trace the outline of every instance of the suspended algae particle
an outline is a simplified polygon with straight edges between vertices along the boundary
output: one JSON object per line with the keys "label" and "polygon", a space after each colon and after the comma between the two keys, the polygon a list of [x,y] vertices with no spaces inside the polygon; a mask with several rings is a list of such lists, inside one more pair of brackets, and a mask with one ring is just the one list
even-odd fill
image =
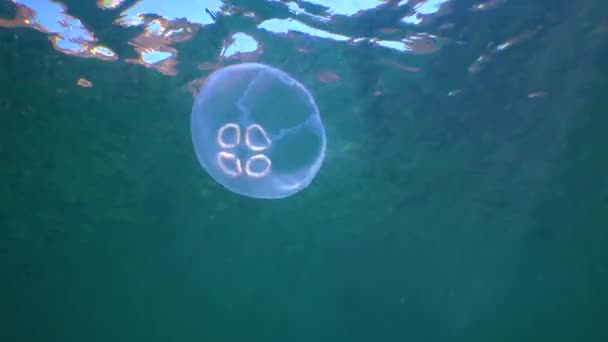
{"label": "suspended algae particle", "polygon": [[288,197],[307,187],[316,176],[324,160],[326,145],[326,135],[316,103],[307,89],[283,71],[259,63],[244,63],[220,69],[211,74],[200,89],[193,106],[191,118],[191,133],[196,154],[200,163],[212,178],[230,191],[249,197],[271,199]]}
{"label": "suspended algae particle", "polygon": [[92,87],[92,82],[84,78],[79,78],[77,82],[77,85],[81,87],[88,88]]}

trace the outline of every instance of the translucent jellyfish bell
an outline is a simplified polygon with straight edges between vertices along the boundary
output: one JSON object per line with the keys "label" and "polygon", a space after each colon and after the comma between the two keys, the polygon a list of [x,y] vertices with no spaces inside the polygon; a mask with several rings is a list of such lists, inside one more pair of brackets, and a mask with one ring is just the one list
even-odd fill
{"label": "translucent jellyfish bell", "polygon": [[308,186],[315,177],[323,162],[326,146],[326,136],[316,103],[307,89],[283,71],[259,63],[244,63],[226,67],[216,71],[209,76],[197,96],[192,109],[191,128],[194,147],[199,161],[212,178],[229,190],[242,195],[257,198],[277,199],[292,195]]}

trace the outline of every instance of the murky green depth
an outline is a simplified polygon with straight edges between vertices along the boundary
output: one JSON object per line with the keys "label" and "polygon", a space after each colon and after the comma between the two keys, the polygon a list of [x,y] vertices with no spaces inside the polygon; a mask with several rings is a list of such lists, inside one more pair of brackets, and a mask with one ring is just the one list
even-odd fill
{"label": "murky green depth", "polygon": [[[202,172],[192,149],[189,121],[192,98],[184,89],[188,76],[167,77],[135,64],[107,63],[57,54],[42,34],[29,30],[0,30],[0,341],[164,341],[364,341],[608,341],[605,325],[608,314],[608,157],[608,118],[605,16],[606,7],[603,1],[537,1],[519,19],[522,1],[515,1],[466,26],[467,47],[449,47],[423,62],[409,56],[423,71],[402,73],[372,61],[386,57],[377,51],[348,45],[313,50],[315,58],[294,58],[288,41],[269,37],[261,61],[291,73],[313,92],[329,136],[327,158],[314,183],[304,192],[279,201],[260,201],[229,193]],[[545,28],[534,41],[502,55],[480,74],[467,73],[467,67],[492,36],[507,37],[505,30],[536,27],[540,20]],[[202,37],[183,49],[183,66],[197,53],[213,50]],[[327,69],[340,72],[339,83],[316,82],[314,72]],[[76,87],[75,80],[84,76],[93,81],[93,88]],[[528,94],[540,88],[549,95],[531,99]],[[464,90],[457,96],[446,96],[455,86]],[[382,79],[382,95],[372,95]]]}

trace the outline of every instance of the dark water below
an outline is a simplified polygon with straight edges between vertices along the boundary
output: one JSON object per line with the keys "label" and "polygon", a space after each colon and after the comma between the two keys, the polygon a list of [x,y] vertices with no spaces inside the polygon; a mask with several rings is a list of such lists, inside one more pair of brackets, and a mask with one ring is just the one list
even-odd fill
{"label": "dark water below", "polygon": [[[599,0],[515,0],[291,1],[98,1],[0,0],[0,271],[0,341],[575,341],[608,341],[608,157],[608,100],[608,2]],[[305,190],[282,200],[257,200],[233,194],[214,182],[197,163],[189,131],[193,96],[212,70],[248,60],[264,63],[288,72],[310,90],[317,103],[327,132],[327,157],[317,177]]]}

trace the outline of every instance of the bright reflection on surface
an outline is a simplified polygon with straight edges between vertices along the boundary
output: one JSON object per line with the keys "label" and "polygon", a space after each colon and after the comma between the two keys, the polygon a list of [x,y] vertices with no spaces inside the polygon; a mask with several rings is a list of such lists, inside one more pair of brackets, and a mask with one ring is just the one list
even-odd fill
{"label": "bright reflection on surface", "polygon": [[143,66],[155,69],[167,75],[176,75],[174,67],[177,62],[177,50],[171,46],[174,43],[190,40],[197,31],[199,27],[181,19],[170,21],[164,18],[157,18],[153,19],[145,18],[144,31],[129,42],[139,54],[139,58],[133,59],[127,59],[126,61],[143,65]]}
{"label": "bright reflection on surface", "polygon": [[190,23],[204,25],[212,24],[215,21],[206,13],[205,8],[213,12],[217,12],[221,10],[222,4],[222,0],[199,0],[195,1],[181,0],[167,1],[169,0],[142,0],[137,2],[132,6],[122,12],[121,17],[121,21],[136,21],[139,17],[147,15],[154,15],[159,14],[164,18],[168,20],[184,19]]}
{"label": "bright reflection on surface", "polygon": [[311,36],[334,40],[337,41],[346,41],[352,38],[342,35],[336,34],[315,28],[294,19],[288,18],[290,19],[270,19],[263,22],[257,27],[274,33],[285,34],[289,32],[300,32]]}
{"label": "bright reflection on surface", "polygon": [[437,36],[424,33],[420,33],[406,37],[399,41],[395,41],[379,40],[374,43],[380,46],[396,50],[400,52],[406,52],[414,54],[427,54],[435,52],[440,46]]}
{"label": "bright reflection on surface", "polygon": [[56,50],[66,54],[84,57],[96,58],[103,60],[115,60],[119,57],[108,47],[96,44],[97,40],[93,32],[87,29],[79,19],[67,14],[65,6],[58,3],[47,0],[11,0],[16,6],[16,18],[10,19],[4,19],[0,18],[0,26],[9,27],[29,27],[46,34]]}
{"label": "bright reflection on surface", "polygon": [[[305,41],[312,38],[329,41],[344,49],[368,48],[385,49],[391,56],[382,59],[380,63],[391,66],[400,72],[418,72],[421,68],[406,60],[408,55],[433,54],[446,45],[464,45],[467,41],[454,40],[452,32],[458,29],[454,21],[444,20],[438,28],[431,24],[439,17],[453,15],[455,0],[262,0],[253,2],[212,0],[93,0],[100,11],[113,11],[115,30],[130,28],[128,45],[133,49],[120,58],[112,47],[100,44],[98,37],[86,24],[86,18],[75,18],[60,0],[0,0],[13,4],[16,15],[12,18],[0,18],[0,28],[28,27],[45,34],[56,50],[67,55],[111,61],[121,60],[128,63],[134,63],[169,76],[178,74],[180,60],[178,44],[188,42],[200,34],[214,43],[216,50],[211,57],[189,64],[205,73],[188,82],[186,89],[194,95],[208,73],[228,63],[257,61],[264,58],[266,40],[269,35],[280,39],[297,41],[292,55],[304,58],[314,55],[316,45]],[[467,69],[472,73],[479,72],[492,63],[496,55],[513,48],[535,35],[539,28],[516,33],[500,42],[489,42],[485,51],[480,51]],[[464,11],[469,14],[494,9],[506,4],[507,0],[483,0],[465,6]],[[312,71],[313,78],[322,83],[335,83],[343,78],[339,71],[322,68]],[[399,15],[394,22],[383,23],[370,21],[374,17],[391,17],[395,12]],[[279,16],[268,15],[278,8],[283,10]],[[351,29],[360,27],[370,28],[365,30]],[[380,90],[373,90],[373,94],[380,94]]]}
{"label": "bright reflection on surface", "polygon": [[365,11],[369,10],[374,9],[386,3],[386,1],[378,0],[307,0],[303,2],[305,2],[321,6],[327,8],[329,13],[334,14],[345,16],[349,16]]}
{"label": "bright reflection on surface", "polygon": [[404,23],[412,25],[416,25],[425,23],[425,21],[431,18],[436,15],[442,15],[449,11],[449,5],[452,0],[408,0],[400,2],[399,6],[407,5],[413,7],[413,11],[410,12],[400,20]]}
{"label": "bright reflection on surface", "polygon": [[428,1],[423,1],[414,6],[415,11],[419,14],[424,15],[433,14],[439,12],[444,5],[448,3],[449,0],[426,0]]}
{"label": "bright reflection on surface", "polygon": [[[427,53],[436,51],[439,46],[436,37],[429,35],[421,39],[416,33],[396,39],[379,39],[375,37],[357,37],[316,27],[314,23],[328,23],[334,16],[347,17],[357,21],[357,15],[373,10],[391,10],[383,0],[325,1],[318,0],[292,1],[266,0],[271,3],[284,7],[295,16],[313,19],[305,22],[295,18],[269,18],[260,22],[255,12],[232,5],[227,5],[220,0],[201,0],[197,1],[181,0],[172,1],[156,0],[142,0],[131,2],[120,0],[97,0],[97,6],[102,10],[119,9],[120,13],[113,22],[124,27],[141,27],[142,31],[128,42],[139,57],[125,59],[126,62],[135,63],[170,76],[177,75],[178,53],[175,44],[191,40],[201,27],[214,24],[218,16],[237,15],[256,21],[257,29],[285,36],[288,40],[291,32],[306,36],[355,44],[371,42],[373,46],[389,49],[403,53]],[[0,25],[7,27],[28,26],[45,33],[50,33],[49,39],[57,50],[70,55],[116,61],[118,57],[110,47],[96,44],[97,38],[80,20],[67,14],[65,6],[50,0],[10,0],[17,5],[17,17],[13,19],[0,19]],[[225,38],[222,48],[216,59],[237,59],[243,61],[255,61],[263,54],[263,45],[250,32],[236,32]],[[416,12],[410,16],[418,22],[422,20],[420,16],[428,16],[439,11],[448,0],[402,1],[402,5],[413,6]],[[317,9],[315,13],[307,12],[311,5]]]}
{"label": "bright reflection on surface", "polygon": [[[298,3],[294,1],[292,1],[284,3],[287,7],[291,13],[297,16],[300,15],[309,17],[319,21],[327,21],[329,20],[329,16],[325,15],[326,16],[310,13],[305,9],[301,7]],[[269,0],[279,3],[281,3],[281,1],[277,0]]]}
{"label": "bright reflection on surface", "polygon": [[262,45],[253,37],[243,32],[237,32],[228,39],[220,54],[220,56],[227,58],[237,58],[246,61],[254,61],[262,52]]}

